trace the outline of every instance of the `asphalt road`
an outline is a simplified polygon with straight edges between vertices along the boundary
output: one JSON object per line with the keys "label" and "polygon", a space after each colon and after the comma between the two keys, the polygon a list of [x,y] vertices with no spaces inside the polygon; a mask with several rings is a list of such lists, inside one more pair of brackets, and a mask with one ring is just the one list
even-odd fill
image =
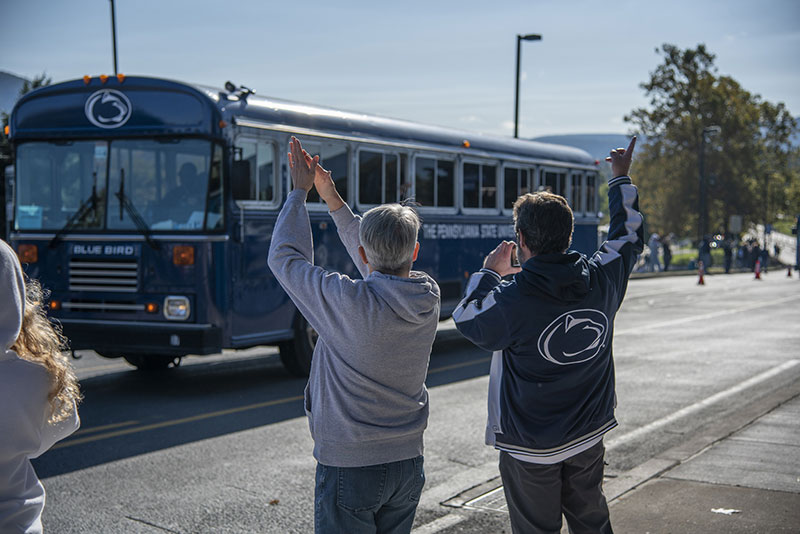
{"label": "asphalt road", "polygon": [[[183,366],[160,375],[142,374],[120,361],[105,360],[87,351],[75,364],[84,394],[82,429],[34,462],[47,490],[47,504],[43,518],[46,531],[58,533],[196,533],[304,533],[313,531],[313,482],[315,461],[301,402],[304,381],[288,376],[271,348],[185,359]],[[660,277],[633,281],[614,328],[619,427],[606,438],[608,484],[620,483],[655,456],[686,442],[701,442],[721,425],[734,425],[748,406],[781,402],[800,381],[800,280],[774,270],[756,282],[750,274],[706,276],[706,286],[698,286],[694,277]],[[426,483],[414,533],[509,532],[502,500],[483,495],[497,487],[497,453],[482,444],[489,355],[449,334],[450,341],[436,344],[427,381],[431,397],[431,415],[426,437]]]}

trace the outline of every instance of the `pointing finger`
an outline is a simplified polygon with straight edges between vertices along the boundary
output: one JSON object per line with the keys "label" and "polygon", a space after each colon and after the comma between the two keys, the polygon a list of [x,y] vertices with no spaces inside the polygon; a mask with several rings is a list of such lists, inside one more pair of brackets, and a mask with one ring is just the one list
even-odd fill
{"label": "pointing finger", "polygon": [[631,140],[627,149],[627,152],[631,157],[637,140],[637,136],[633,136]]}

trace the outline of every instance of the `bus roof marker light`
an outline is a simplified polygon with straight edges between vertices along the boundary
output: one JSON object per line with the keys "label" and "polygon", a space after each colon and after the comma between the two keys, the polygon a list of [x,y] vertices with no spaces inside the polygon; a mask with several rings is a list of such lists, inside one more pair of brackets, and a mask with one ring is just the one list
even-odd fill
{"label": "bus roof marker light", "polygon": [[88,85],[90,83],[91,79],[92,78],[88,75],[84,75],[83,77],[83,81],[85,85]]}
{"label": "bus roof marker light", "polygon": [[117,79],[120,84],[124,82],[125,80],[125,75],[121,73],[118,73],[116,76]]}
{"label": "bus roof marker light", "polygon": [[108,79],[108,75],[102,74],[99,77],[100,80],[102,84],[104,84],[106,83]]}
{"label": "bus roof marker light", "polygon": [[471,145],[469,141],[469,140],[463,140],[462,142],[462,146],[465,148],[470,148]]}

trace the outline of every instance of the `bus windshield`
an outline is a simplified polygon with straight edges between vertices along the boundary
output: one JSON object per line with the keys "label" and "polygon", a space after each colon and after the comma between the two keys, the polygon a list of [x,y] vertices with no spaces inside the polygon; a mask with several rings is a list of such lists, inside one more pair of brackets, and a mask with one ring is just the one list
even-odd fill
{"label": "bus windshield", "polygon": [[104,230],[141,230],[141,220],[149,231],[204,230],[222,228],[222,207],[221,174],[222,148],[208,141],[195,139],[76,141],[68,142],[31,142],[22,144],[17,148],[16,169],[16,205],[15,228],[19,230],[61,230],[65,229]]}

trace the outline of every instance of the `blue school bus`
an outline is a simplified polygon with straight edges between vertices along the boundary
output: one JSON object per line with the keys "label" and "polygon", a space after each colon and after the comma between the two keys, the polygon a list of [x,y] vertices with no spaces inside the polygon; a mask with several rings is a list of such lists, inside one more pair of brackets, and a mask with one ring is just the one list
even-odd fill
{"label": "blue school bus", "polygon": [[[415,198],[423,221],[418,269],[431,273],[441,284],[443,316],[447,316],[459,300],[468,276],[500,239],[514,239],[511,217],[512,202],[521,194],[546,188],[567,197],[577,217],[572,248],[591,254],[597,247],[597,161],[575,148],[460,131],[258,96],[252,90],[227,83],[220,89],[155,78],[116,75],[78,79],[41,88],[22,97],[11,113],[9,135],[14,151],[14,174],[7,197],[12,200],[9,237],[29,276],[36,278],[50,291],[49,311],[60,322],[73,350],[92,349],[104,357],[123,358],[140,369],[160,369],[179,362],[181,357],[263,345],[279,345],[282,362],[291,373],[307,374],[316,336],[267,268],[266,259],[274,223],[291,184],[287,169],[288,140],[293,134],[332,171],[339,192],[358,213],[378,204]],[[308,200],[317,264],[358,277],[323,203],[312,190]]]}

